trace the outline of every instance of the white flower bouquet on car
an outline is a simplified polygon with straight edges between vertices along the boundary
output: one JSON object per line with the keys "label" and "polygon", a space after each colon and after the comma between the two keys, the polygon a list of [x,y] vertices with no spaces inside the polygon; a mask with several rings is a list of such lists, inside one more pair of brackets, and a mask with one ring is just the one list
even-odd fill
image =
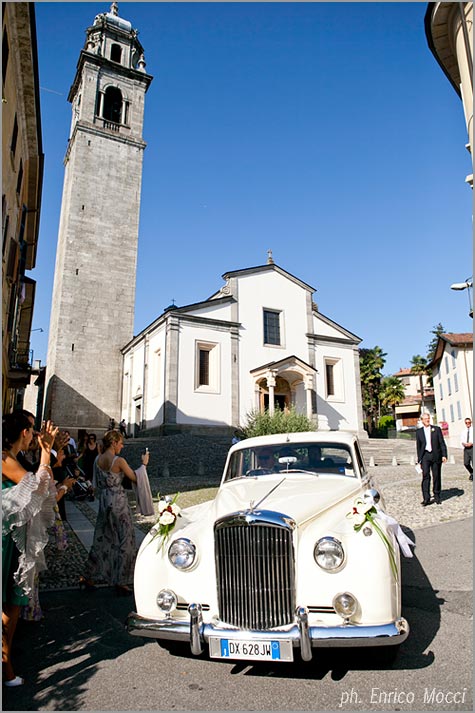
{"label": "white flower bouquet on car", "polygon": [[177,518],[181,516],[181,508],[177,505],[178,493],[172,498],[168,496],[161,498],[159,493],[157,494],[158,502],[158,515],[157,520],[151,531],[153,535],[152,541],[159,537],[160,541],[157,551],[158,553],[169,537],[176,523]]}

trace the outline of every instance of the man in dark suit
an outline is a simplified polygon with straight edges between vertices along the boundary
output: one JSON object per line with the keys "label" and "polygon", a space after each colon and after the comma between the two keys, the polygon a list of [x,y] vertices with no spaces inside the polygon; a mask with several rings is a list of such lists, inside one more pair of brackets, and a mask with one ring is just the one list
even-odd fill
{"label": "man in dark suit", "polygon": [[422,426],[416,432],[417,461],[420,465],[422,469],[422,490],[423,500],[421,504],[426,507],[430,502],[430,478],[432,470],[433,491],[435,503],[441,504],[441,469],[442,463],[447,461],[447,447],[440,428],[430,424],[430,413],[424,413],[421,418]]}

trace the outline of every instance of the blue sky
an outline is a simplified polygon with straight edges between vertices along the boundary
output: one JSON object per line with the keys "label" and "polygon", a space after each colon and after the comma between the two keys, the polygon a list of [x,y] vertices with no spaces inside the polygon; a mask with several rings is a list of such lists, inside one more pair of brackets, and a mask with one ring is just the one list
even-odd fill
{"label": "blue sky", "polygon": [[[269,247],[277,264],[317,289],[314,296],[321,312],[361,338],[363,347],[381,346],[387,354],[386,375],[408,365],[413,354],[426,354],[432,327],[440,321],[448,332],[472,331],[466,294],[450,290],[450,283],[462,281],[472,273],[472,194],[464,178],[471,171],[462,103],[428,49],[424,31],[425,3],[253,3],[128,3],[119,3],[119,16],[131,21],[145,50],[146,70],[155,77],[146,96],[144,134],[147,145],[144,160],[134,334],[152,322],[174,300],[179,306],[205,299],[222,286],[222,273],[265,263]],[[63,178],[63,163],[72,113],[67,98],[86,31],[96,14],[110,10],[110,3],[38,2],[36,9],[45,169],[37,266],[31,275],[38,283],[33,327],[32,344],[35,359],[45,362]]]}

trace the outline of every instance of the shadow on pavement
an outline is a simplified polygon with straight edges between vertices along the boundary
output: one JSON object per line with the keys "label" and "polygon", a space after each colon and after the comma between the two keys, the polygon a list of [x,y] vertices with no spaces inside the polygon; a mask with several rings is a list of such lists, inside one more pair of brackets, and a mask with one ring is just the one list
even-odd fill
{"label": "shadow on pavement", "polygon": [[43,593],[39,594],[45,618],[39,622],[19,621],[13,645],[13,658],[16,671],[25,678],[25,685],[14,689],[3,689],[3,710],[80,710],[84,694],[90,685],[90,680],[104,660],[117,658],[127,651],[144,645],[145,641],[130,636],[125,630],[124,623],[127,615],[134,606],[133,597],[118,597],[112,588],[102,588],[86,593],[75,590]]}

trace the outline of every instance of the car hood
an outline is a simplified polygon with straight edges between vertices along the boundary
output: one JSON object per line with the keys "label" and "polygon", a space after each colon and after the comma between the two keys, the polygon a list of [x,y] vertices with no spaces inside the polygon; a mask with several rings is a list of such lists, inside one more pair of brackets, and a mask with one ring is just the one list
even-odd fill
{"label": "car hood", "polygon": [[339,502],[357,494],[361,488],[361,482],[356,478],[331,475],[322,475],[318,476],[294,473],[287,475],[281,473],[270,476],[262,476],[254,478],[247,477],[228,482],[222,485],[214,501],[214,518],[218,519],[234,512],[241,512],[252,508],[257,512],[261,510],[269,510],[282,513],[293,518],[298,525],[302,524],[327,510]]}

